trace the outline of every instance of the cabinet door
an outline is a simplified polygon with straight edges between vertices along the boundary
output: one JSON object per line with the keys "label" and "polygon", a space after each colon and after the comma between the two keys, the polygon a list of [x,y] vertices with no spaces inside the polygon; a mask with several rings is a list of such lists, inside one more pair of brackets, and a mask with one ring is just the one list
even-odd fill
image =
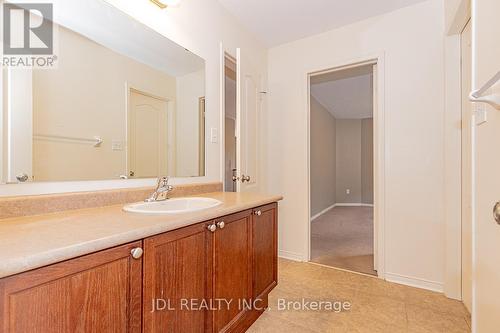
{"label": "cabinet door", "polygon": [[[274,203],[254,209],[252,216],[253,244],[253,295],[254,299],[268,299],[265,297],[277,284],[277,204]],[[256,303],[257,307],[260,304]]]}
{"label": "cabinet door", "polygon": [[59,332],[141,332],[141,312],[142,260],[131,258],[131,249],[141,247],[142,242],[136,242],[110,249],[2,279],[0,285],[1,332],[38,332],[42,333]]}
{"label": "cabinet door", "polygon": [[[252,272],[251,211],[245,211],[216,220],[218,228],[214,235],[214,248],[215,252],[214,261],[214,304],[218,310],[214,312],[214,328],[215,332],[222,332],[233,331],[247,319],[245,315],[248,311],[248,305],[252,296]],[[225,223],[221,229],[221,222]]]}
{"label": "cabinet door", "polygon": [[212,322],[208,305],[211,298],[212,272],[211,274],[213,252],[212,245],[213,233],[207,230],[208,223],[202,223],[148,238],[144,240],[144,274],[143,319],[144,332],[165,332],[182,333],[211,331]]}

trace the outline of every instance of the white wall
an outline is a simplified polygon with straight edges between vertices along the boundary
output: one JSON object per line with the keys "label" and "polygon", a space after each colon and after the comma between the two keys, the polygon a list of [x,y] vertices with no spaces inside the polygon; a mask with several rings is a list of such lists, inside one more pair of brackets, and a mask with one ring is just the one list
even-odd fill
{"label": "white wall", "polygon": [[179,177],[186,177],[199,175],[199,159],[200,155],[199,146],[199,133],[200,113],[199,98],[204,97],[205,91],[205,70],[187,74],[177,78],[177,89],[176,112],[175,116],[176,120],[176,170],[175,175]]}
{"label": "white wall", "polygon": [[311,95],[310,101],[311,117],[310,165],[311,189],[311,217],[330,207],[336,203],[336,119],[330,112]]}
{"label": "white wall", "polygon": [[[193,52],[206,60],[206,86],[207,136],[211,127],[220,129],[221,87],[221,76],[220,43],[231,55],[236,56],[236,48],[240,47],[247,58],[253,61],[252,66],[257,69],[263,78],[267,78],[267,49],[259,42],[228,13],[217,0],[183,0],[179,7],[162,10],[149,1],[125,0],[105,0],[132,17],[154,29],[168,38]],[[94,190],[106,188],[122,188],[127,187],[153,185],[155,180],[139,181],[118,181],[49,183],[14,185],[2,185],[0,196],[9,195],[48,193],[71,191]],[[173,179],[172,184],[196,182],[222,179],[222,171],[221,155],[223,147],[220,138],[217,143],[208,143],[206,149],[207,177],[184,179]],[[52,0],[57,8],[54,13],[56,17],[66,15],[75,20],[82,20],[71,12],[71,2],[66,0]],[[265,164],[265,144],[258,151],[262,153],[261,164]],[[262,83],[262,89],[267,89],[266,79]],[[258,128],[265,131],[267,126],[263,125]],[[259,178],[265,182],[266,174]],[[265,138],[265,133],[261,133],[261,137]],[[261,120],[265,124],[265,117]]]}
{"label": "white wall", "polygon": [[279,246],[282,255],[305,259],[307,254],[307,221],[308,217],[307,194],[307,94],[306,73],[382,53],[385,61],[385,104],[386,176],[385,261],[387,277],[436,289],[442,289],[444,264],[443,187],[443,119],[444,115],[443,12],[442,1],[430,0],[425,2],[311,37],[276,47],[269,51],[269,127],[268,164],[269,190],[283,194],[285,199],[280,205],[280,225]]}
{"label": "white wall", "polygon": [[364,119],[337,119],[336,126],[336,203],[341,204],[373,204],[373,132],[372,130],[373,118],[366,118]]}

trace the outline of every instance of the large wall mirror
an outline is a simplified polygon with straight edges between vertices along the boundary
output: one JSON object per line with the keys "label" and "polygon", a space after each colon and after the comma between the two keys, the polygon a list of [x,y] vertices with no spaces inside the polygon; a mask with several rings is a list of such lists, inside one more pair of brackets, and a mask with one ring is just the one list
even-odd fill
{"label": "large wall mirror", "polygon": [[205,176],[205,61],[201,58],[100,0],[86,0],[80,19],[56,22],[57,62],[55,67],[50,69],[2,68],[2,82],[1,173],[0,183],[10,183],[28,181],[41,182],[149,178],[165,175],[177,177]]}

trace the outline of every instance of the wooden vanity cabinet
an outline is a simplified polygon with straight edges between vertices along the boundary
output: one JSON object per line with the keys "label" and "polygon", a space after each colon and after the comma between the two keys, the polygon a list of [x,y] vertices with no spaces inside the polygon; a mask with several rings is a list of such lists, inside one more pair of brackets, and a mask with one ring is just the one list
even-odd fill
{"label": "wooden vanity cabinet", "polygon": [[143,322],[144,332],[168,332],[175,333],[180,332],[191,333],[212,332],[212,312],[201,302],[212,299],[213,234],[206,227],[213,222],[197,224],[148,238],[144,240]]}
{"label": "wooden vanity cabinet", "polygon": [[0,332],[41,332],[156,332],[187,333],[244,332],[265,309],[256,309],[252,306],[267,307],[268,293],[277,285],[277,204],[270,204],[164,233],[131,243],[5,278],[0,279]]}
{"label": "wooden vanity cabinet", "polygon": [[216,304],[219,311],[214,311],[214,332],[236,332],[241,330],[247,321],[251,309],[252,293],[252,221],[251,210],[247,210],[242,212],[221,218],[216,220],[217,229],[214,233],[214,300],[225,300]]}
{"label": "wooden vanity cabinet", "polygon": [[141,247],[143,242],[139,241],[117,247],[5,278],[0,280],[0,332],[18,333],[83,332],[141,332],[142,302],[142,261],[131,256],[132,249]]}
{"label": "wooden vanity cabinet", "polygon": [[277,231],[277,203],[267,205],[257,208],[252,211],[253,253],[253,299],[257,300],[254,305],[259,306],[263,301],[267,307],[267,295],[277,284],[277,266],[278,262]]}

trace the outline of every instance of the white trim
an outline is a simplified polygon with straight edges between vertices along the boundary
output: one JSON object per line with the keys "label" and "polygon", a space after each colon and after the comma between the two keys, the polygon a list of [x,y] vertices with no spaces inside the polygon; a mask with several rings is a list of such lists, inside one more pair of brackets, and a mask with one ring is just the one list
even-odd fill
{"label": "white trim", "polygon": [[412,277],[410,277],[393,273],[386,272],[385,275],[386,280],[393,283],[396,283],[413,287],[429,290],[441,293],[443,292],[443,284],[438,282]]}
{"label": "white trim", "polygon": [[311,217],[311,222],[322,215],[326,213],[337,206],[337,204],[334,204],[324,209],[318,213]]}
{"label": "white trim", "polygon": [[360,203],[338,203],[334,205],[337,207],[374,207],[374,204]]}
{"label": "white trim", "polygon": [[374,207],[374,205],[373,204],[361,203],[336,203],[324,209],[318,213],[311,217],[311,222],[332,209],[336,207]]}
{"label": "white trim", "polygon": [[458,300],[462,300],[462,191],[462,137],[461,130],[457,131],[457,126],[462,120],[462,97],[461,74],[461,34],[471,17],[471,9],[468,0],[461,0],[450,27],[448,27],[448,33],[445,37],[445,129],[444,150],[445,163],[444,170],[444,199],[445,221],[445,272],[443,289],[446,296]]}
{"label": "white trim", "polygon": [[306,164],[308,188],[307,187],[308,205],[308,216],[307,231],[303,237],[306,237],[307,251],[306,257],[309,261],[311,257],[311,193],[310,186],[311,182],[310,175],[310,76],[317,74],[322,73],[370,64],[377,64],[377,96],[376,107],[374,107],[374,182],[374,229],[375,227],[377,249],[373,252],[377,254],[377,272],[379,278],[385,279],[385,214],[386,210],[385,195],[385,162],[386,158],[385,121],[385,56],[383,51],[375,54],[358,57],[335,62],[328,66],[323,66],[320,68],[312,68],[304,73],[304,78],[305,86],[303,91],[307,94],[306,99],[307,125],[307,153]]}
{"label": "white trim", "polygon": [[278,256],[281,258],[282,258],[299,262],[302,262],[306,261],[303,256],[299,253],[281,250],[279,250],[279,252]]}
{"label": "white trim", "polygon": [[[225,68],[226,50],[225,50],[222,42],[220,42],[220,46],[219,63],[220,68],[219,79],[220,79],[219,86],[220,92],[219,96],[220,100],[219,102],[220,104],[220,120],[219,124],[220,132],[219,130],[220,145],[219,149],[220,161],[220,168],[219,172],[220,178],[223,184],[223,188],[224,190],[226,185],[225,182]],[[210,132],[206,129],[205,141],[207,138],[207,133]]]}

